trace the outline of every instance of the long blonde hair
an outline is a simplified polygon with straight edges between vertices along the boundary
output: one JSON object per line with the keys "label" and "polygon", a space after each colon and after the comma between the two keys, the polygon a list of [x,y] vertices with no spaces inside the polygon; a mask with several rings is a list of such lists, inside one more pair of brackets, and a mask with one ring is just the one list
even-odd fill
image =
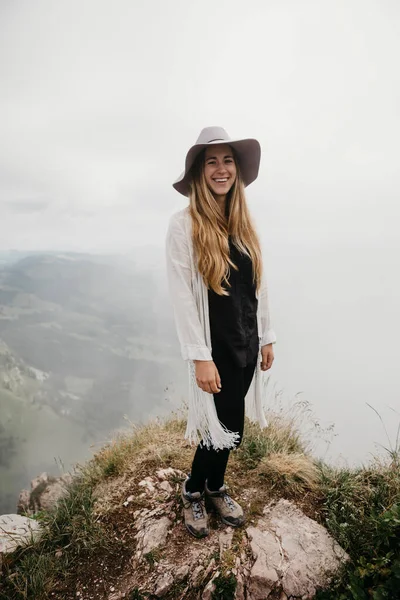
{"label": "long blonde hair", "polygon": [[232,237],[233,244],[242,252],[246,254],[251,258],[253,266],[253,281],[259,291],[261,279],[262,263],[261,246],[250,216],[246,201],[243,181],[241,177],[237,158],[232,148],[236,166],[237,174],[235,181],[226,197],[227,209],[227,218],[222,212],[207,184],[204,172],[204,150],[199,154],[191,170],[192,174],[189,197],[190,202],[189,209],[192,221],[192,233],[193,245],[197,260],[197,267],[207,288],[213,290],[220,295],[230,295],[223,285],[229,286],[228,279],[231,267],[237,270],[238,268],[229,257],[229,244],[228,235]]}

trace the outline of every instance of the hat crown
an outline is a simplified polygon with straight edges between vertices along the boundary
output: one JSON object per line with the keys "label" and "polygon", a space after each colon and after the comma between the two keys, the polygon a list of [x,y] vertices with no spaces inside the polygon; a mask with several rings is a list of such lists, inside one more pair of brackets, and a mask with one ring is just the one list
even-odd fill
{"label": "hat crown", "polygon": [[227,142],[231,140],[231,139],[223,127],[213,126],[211,127],[207,127],[202,130],[195,144],[222,143]]}

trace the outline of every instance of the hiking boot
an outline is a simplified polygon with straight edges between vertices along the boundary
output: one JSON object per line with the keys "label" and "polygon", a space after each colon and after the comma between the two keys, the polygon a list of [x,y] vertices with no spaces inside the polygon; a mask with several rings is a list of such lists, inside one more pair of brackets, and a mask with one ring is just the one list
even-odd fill
{"label": "hiking boot", "polygon": [[228,525],[235,527],[241,526],[245,520],[242,508],[236,501],[231,498],[227,492],[225,484],[217,491],[210,491],[207,486],[207,481],[205,487],[205,494],[220,515],[223,522]]}
{"label": "hiking boot", "polygon": [[208,527],[208,517],[205,506],[204,492],[193,492],[193,493],[186,491],[186,485],[188,478],[183,482],[181,495],[183,503],[184,522],[187,529],[194,537],[199,538],[207,536],[209,532]]}

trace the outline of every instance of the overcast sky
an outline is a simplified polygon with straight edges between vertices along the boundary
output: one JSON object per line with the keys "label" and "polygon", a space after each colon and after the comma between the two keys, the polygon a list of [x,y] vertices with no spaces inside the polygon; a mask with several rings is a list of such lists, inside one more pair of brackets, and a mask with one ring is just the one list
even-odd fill
{"label": "overcast sky", "polygon": [[170,187],[183,168],[185,154],[203,126],[222,125],[232,137],[258,137],[263,148],[262,167],[258,181],[249,188],[249,202],[271,237],[366,238],[395,235],[399,213],[400,84],[398,62],[400,51],[399,3],[395,0],[291,0],[170,1],[38,0],[1,0],[0,5],[0,158],[1,248],[125,249],[145,243],[159,243],[169,214],[187,202]]}
{"label": "overcast sky", "polygon": [[[273,316],[280,344],[274,374],[293,393],[303,389],[310,400],[324,407],[324,415],[338,421],[334,406],[339,400],[347,429],[344,451],[355,452],[353,433],[366,400],[399,405],[398,348],[400,181],[400,5],[398,0],[190,0],[101,0],[0,0],[0,249],[50,249],[130,252],[144,245],[163,246],[168,217],[187,202],[171,185],[183,169],[185,154],[204,126],[222,125],[232,137],[257,137],[263,150],[259,179],[248,188],[248,201],[266,250]],[[370,432],[365,451],[379,426],[369,412],[361,425]]]}

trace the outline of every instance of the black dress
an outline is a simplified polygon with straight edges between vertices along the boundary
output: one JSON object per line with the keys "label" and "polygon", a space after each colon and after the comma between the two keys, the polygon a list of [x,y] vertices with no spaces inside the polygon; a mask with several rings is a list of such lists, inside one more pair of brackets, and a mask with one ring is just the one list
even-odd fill
{"label": "black dress", "polygon": [[259,345],[257,321],[257,311],[258,301],[256,297],[256,288],[253,282],[252,263],[250,257],[242,253],[233,243],[229,236],[230,258],[239,269],[238,271],[231,267],[228,280],[231,286],[227,288],[230,296],[220,296],[212,290],[208,291],[212,352],[213,356],[229,353],[237,366],[244,367],[250,363],[258,353]]}
{"label": "black dress", "polygon": [[[210,289],[208,292],[212,351],[212,356],[221,378],[222,387],[219,393],[214,393],[214,400],[218,418],[227,429],[238,433],[237,447],[241,442],[244,429],[245,407],[245,398],[252,380],[257,361],[259,346],[257,319],[257,306],[256,289],[252,279],[252,263],[250,258],[238,250],[229,237],[230,257],[239,270],[230,269],[229,281],[231,286],[227,288],[230,296],[220,296]],[[227,448],[218,451],[213,448],[207,448],[200,443],[197,448],[192,464],[191,475],[185,487],[190,492],[203,491],[206,479],[210,490],[218,490],[223,485],[225,472],[230,452]]]}

